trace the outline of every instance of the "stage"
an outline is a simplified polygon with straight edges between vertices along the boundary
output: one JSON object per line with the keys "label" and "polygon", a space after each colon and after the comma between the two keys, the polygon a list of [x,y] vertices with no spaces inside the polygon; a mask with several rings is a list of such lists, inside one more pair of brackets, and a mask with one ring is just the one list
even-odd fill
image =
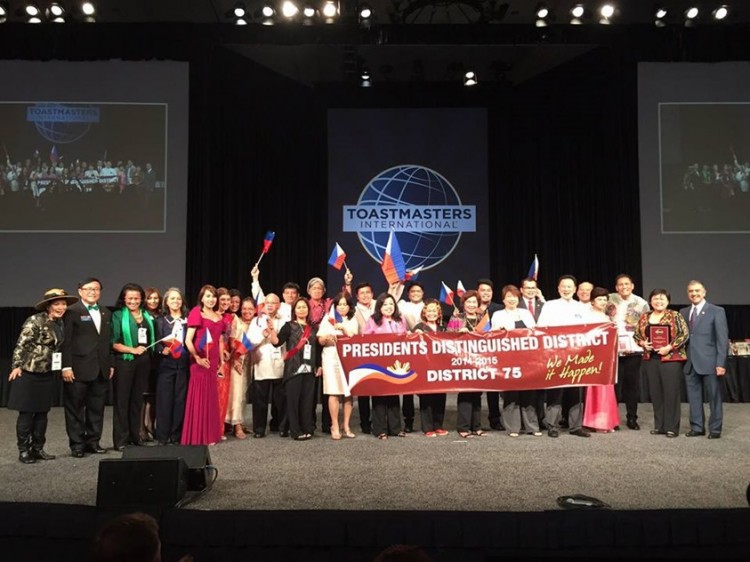
{"label": "stage", "polygon": [[[334,559],[345,551],[347,559],[370,559],[378,546],[395,542],[422,542],[440,559],[489,559],[499,554],[608,556],[631,553],[695,556],[730,556],[750,547],[747,530],[750,519],[746,493],[750,478],[750,406],[725,403],[725,426],[721,439],[651,436],[652,415],[649,403],[638,407],[642,430],[594,434],[588,439],[563,434],[557,439],[528,436],[513,438],[495,430],[483,438],[460,439],[454,431],[445,437],[425,438],[420,432],[382,442],[367,434],[336,442],[321,434],[304,443],[269,435],[265,439],[229,440],[209,448],[212,464],[220,471],[213,489],[184,509],[160,512],[166,553],[202,552],[200,559],[227,559],[252,552],[256,559]],[[84,546],[93,529],[77,527],[76,520],[100,521],[107,515],[95,510],[98,460],[121,456],[114,452],[74,460],[68,453],[62,408],[52,408],[46,450],[59,458],[26,466],[18,462],[14,437],[15,412],[0,409],[0,426],[5,437],[0,456],[1,502],[3,544],[27,547],[31,538],[36,553],[56,533],[64,533],[74,552]],[[569,511],[558,508],[557,496],[581,493],[598,498],[612,507],[605,511]],[[103,447],[111,446],[111,409],[107,409]],[[455,425],[455,398],[450,399],[446,427]],[[683,405],[682,432],[687,431],[687,405]]]}

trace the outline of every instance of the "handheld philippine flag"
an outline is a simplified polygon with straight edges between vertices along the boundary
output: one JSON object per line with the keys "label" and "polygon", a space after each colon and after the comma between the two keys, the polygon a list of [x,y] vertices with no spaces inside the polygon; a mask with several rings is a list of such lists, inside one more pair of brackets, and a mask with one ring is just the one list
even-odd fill
{"label": "handheld philippine flag", "polygon": [[420,266],[412,270],[407,270],[405,276],[405,281],[413,280],[417,279],[420,272],[423,267],[424,266]]}
{"label": "handheld philippine flag", "polygon": [[342,266],[345,262],[346,254],[339,244],[337,242],[334,247],[330,257],[329,256],[328,264],[335,268],[335,269],[340,270]]}
{"label": "handheld philippine flag", "polygon": [[267,231],[264,238],[262,254],[267,254],[273,242],[275,235],[275,231]]}
{"label": "handheld philippine flag", "polygon": [[466,290],[461,280],[460,279],[457,283],[456,294],[460,299],[466,291]]}
{"label": "handheld philippine flag", "polygon": [[454,292],[443,282],[441,282],[440,301],[450,306],[454,306]]}
{"label": "handheld philippine flag", "polygon": [[56,145],[53,145],[53,146],[50,153],[50,160],[53,165],[57,164],[59,157],[58,152],[56,148]]}
{"label": "handheld philippine flag", "polygon": [[491,331],[491,322],[489,314],[485,313],[475,328],[475,332],[486,333]]}
{"label": "handheld philippine flag", "polygon": [[381,265],[381,269],[385,277],[389,284],[397,283],[405,279],[406,273],[405,263],[396,237],[394,231],[391,230]]}
{"label": "handheld philippine flag", "polygon": [[204,357],[208,357],[213,341],[210,331],[207,328],[203,333],[196,346],[198,351],[204,354]]}
{"label": "handheld philippine flag", "polygon": [[539,268],[539,262],[537,254],[535,254],[534,259],[531,264],[527,277],[532,279],[537,280],[538,276]]}
{"label": "handheld philippine flag", "polygon": [[179,359],[181,356],[184,348],[181,341],[176,338],[172,337],[164,340],[164,346],[168,349],[170,354],[173,359]]}
{"label": "handheld philippine flag", "polygon": [[332,326],[333,325],[343,322],[343,318],[334,305],[332,308],[330,315],[329,313],[329,320]]}
{"label": "handheld philippine flag", "polygon": [[240,338],[234,339],[232,340],[233,354],[236,358],[237,357],[241,356],[253,350],[255,346],[251,342],[248,335],[248,332],[243,332]]}

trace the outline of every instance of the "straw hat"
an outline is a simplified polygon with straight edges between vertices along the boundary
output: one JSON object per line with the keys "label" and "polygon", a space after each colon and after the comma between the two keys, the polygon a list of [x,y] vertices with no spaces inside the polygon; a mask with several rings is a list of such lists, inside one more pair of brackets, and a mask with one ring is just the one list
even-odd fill
{"label": "straw hat", "polygon": [[36,310],[42,311],[46,310],[48,304],[57,300],[65,300],[68,305],[78,302],[78,297],[69,295],[65,290],[56,288],[46,290],[42,300],[35,305]]}

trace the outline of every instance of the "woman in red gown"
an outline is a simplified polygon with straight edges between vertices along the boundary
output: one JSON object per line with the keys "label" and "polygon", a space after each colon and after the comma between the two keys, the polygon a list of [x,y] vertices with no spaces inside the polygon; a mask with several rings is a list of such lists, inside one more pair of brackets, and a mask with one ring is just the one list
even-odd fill
{"label": "woman in red gown", "polygon": [[226,325],[218,309],[218,297],[216,289],[210,285],[204,285],[199,292],[199,305],[193,308],[188,315],[188,326],[185,344],[191,356],[190,375],[181,442],[182,445],[214,444],[221,440],[223,433],[223,422],[220,417],[217,376],[221,363],[221,358],[224,350],[223,335]]}

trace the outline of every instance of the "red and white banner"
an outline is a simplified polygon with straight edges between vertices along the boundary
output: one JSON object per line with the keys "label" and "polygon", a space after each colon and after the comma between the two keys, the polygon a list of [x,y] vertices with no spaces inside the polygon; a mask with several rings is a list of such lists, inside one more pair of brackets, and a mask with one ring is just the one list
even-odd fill
{"label": "red and white banner", "polygon": [[617,358],[617,331],[611,323],[586,325],[513,330],[508,332],[470,333],[431,333],[400,335],[373,335],[338,338],[337,349],[353,395],[378,396],[399,394],[540,389],[558,387],[614,384],[616,380]]}

